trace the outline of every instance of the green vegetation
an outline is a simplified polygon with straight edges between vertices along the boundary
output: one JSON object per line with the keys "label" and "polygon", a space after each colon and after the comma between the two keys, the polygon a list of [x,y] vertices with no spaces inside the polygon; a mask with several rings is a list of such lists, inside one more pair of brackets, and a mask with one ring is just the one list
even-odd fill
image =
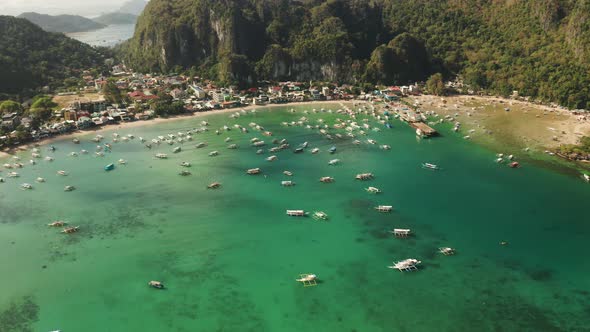
{"label": "green vegetation", "polygon": [[515,1],[465,0],[312,0],[300,1],[278,0],[229,0],[214,2],[203,0],[151,0],[140,18],[134,38],[121,48],[129,64],[141,71],[169,71],[176,66],[198,68],[201,75],[227,82],[238,82],[245,85],[257,79],[282,79],[401,84],[424,80],[434,73],[440,72],[447,79],[459,76],[475,90],[483,89],[506,97],[514,92],[544,101],[554,101],[571,108],[590,108],[590,2],[565,0]]}
{"label": "green vegetation", "polygon": [[569,144],[560,146],[557,151],[558,152],[563,155],[570,159],[575,160],[590,160],[590,137],[584,136],[580,141],[580,145],[573,145]]}
{"label": "green vegetation", "polygon": [[5,100],[7,101],[0,102],[0,114],[10,113],[14,113],[15,112],[20,114],[23,110],[23,108],[21,104],[17,102],[10,100]]}
{"label": "green vegetation", "polygon": [[103,93],[106,101],[112,104],[121,104],[124,100],[123,91],[119,90],[115,83],[112,79],[109,79],[102,89],[102,93]]}
{"label": "green vegetation", "polygon": [[79,32],[94,30],[103,28],[107,25],[84,17],[75,15],[59,15],[55,16],[40,14],[33,12],[28,12],[20,15],[17,17],[25,19],[37,25],[47,32],[60,32],[62,33]]}
{"label": "green vegetation", "polygon": [[29,110],[29,114],[32,118],[37,120],[41,122],[45,122],[51,118],[53,110],[53,108],[57,107],[57,104],[52,101],[52,97],[48,96],[38,96],[34,98],[34,101]]}
{"label": "green vegetation", "polygon": [[[34,95],[37,88],[46,85],[52,88],[62,85],[65,78],[74,77],[80,77],[82,70],[87,68],[94,67],[101,68],[103,61],[103,50],[95,49],[87,45],[68,38],[60,34],[46,32],[29,21],[8,16],[0,16],[0,94],[27,96],[25,95]],[[9,96],[3,95],[4,100]]]}
{"label": "green vegetation", "polygon": [[445,95],[445,88],[443,80],[443,77],[441,73],[436,73],[429,78],[426,83],[427,88],[429,93],[439,96],[441,96]]}

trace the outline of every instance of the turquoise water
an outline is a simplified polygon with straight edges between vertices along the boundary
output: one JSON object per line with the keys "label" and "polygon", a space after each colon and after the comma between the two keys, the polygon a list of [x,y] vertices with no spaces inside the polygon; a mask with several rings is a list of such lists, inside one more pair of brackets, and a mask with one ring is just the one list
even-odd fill
{"label": "turquoise water", "polygon": [[112,47],[132,37],[135,29],[135,24],[114,24],[101,29],[83,32],[68,33],[67,36],[82,42],[93,46]]}
{"label": "turquoise water", "polygon": [[[287,331],[590,331],[590,260],[584,256],[588,252],[590,187],[579,179],[558,174],[525,162],[519,170],[494,163],[495,154],[444,131],[441,138],[417,141],[411,128],[396,121],[392,130],[370,121],[383,130],[368,133],[361,145],[353,145],[350,139],[328,140],[314,129],[280,126],[281,121],[297,121],[309,106],[296,107],[296,113],[287,112],[288,107],[230,118],[228,114],[206,115],[211,131],[199,134],[176,155],[166,143],[148,151],[136,137],[151,138],[197,127],[204,118],[193,118],[139,128],[104,131],[105,142],[112,141],[112,133],[136,135],[134,141],[113,143],[113,150],[104,157],[94,156],[93,133],[81,138],[80,146],[68,140],[55,143],[55,153],[41,147],[42,155],[56,158],[17,170],[22,177],[0,183],[0,283],[5,286],[0,299],[0,331],[17,331]],[[266,141],[269,150],[273,138],[287,138],[293,148],[305,141],[310,143],[306,153],[278,152],[274,163],[265,160],[270,154],[257,155],[249,140],[255,136]],[[225,124],[247,126],[254,121],[275,134],[266,138],[253,129],[245,135],[234,129],[218,136],[213,132]],[[285,209],[323,210],[331,217],[327,222],[285,216]],[[404,273],[385,268],[393,262],[411,257],[422,260],[420,271]],[[81,228],[77,234],[65,235],[45,224],[61,219]],[[304,287],[294,280],[301,273],[316,273],[321,280],[317,287]],[[387,232],[394,228],[411,228],[416,235],[408,239],[395,239]],[[306,115],[314,125],[320,117],[330,124],[344,115],[321,113]],[[181,161],[192,162],[191,176],[179,177]],[[376,175],[374,181],[358,182],[353,176],[367,171]],[[389,152],[365,143],[368,137],[393,147]],[[162,280],[168,289],[161,291],[147,287],[148,280]],[[444,256],[436,252],[441,245],[456,248],[456,256]],[[377,205],[394,205],[392,214],[380,214],[372,208]],[[129,162],[105,173],[104,166],[121,158]],[[436,172],[420,168],[422,162],[432,162],[444,168]],[[244,170],[260,166],[264,175],[248,176]],[[381,188],[382,194],[370,195],[363,190],[370,185]],[[317,182],[322,175],[336,178],[332,185]],[[88,149],[90,154],[72,158],[68,153]],[[223,184],[217,191],[205,187],[214,180]],[[280,180],[294,180],[295,187],[281,187]],[[23,182],[33,183],[33,191],[19,190]],[[168,160],[155,160],[155,153],[168,153]],[[341,165],[328,166],[329,159],[340,158]],[[199,150],[193,146],[204,140],[209,146]],[[78,190],[64,193],[63,186],[74,185]],[[231,142],[240,145],[236,151],[225,148]],[[20,153],[24,163],[30,159],[30,152]],[[326,152],[334,144],[338,149],[334,156]],[[70,172],[66,177],[55,175],[59,169]],[[315,146],[322,150],[315,156],[308,151]],[[221,153],[215,158],[206,155],[215,149]],[[46,183],[33,182],[39,175],[47,179]],[[285,169],[294,172],[291,178],[281,174]],[[7,169],[0,176],[7,178]]]}

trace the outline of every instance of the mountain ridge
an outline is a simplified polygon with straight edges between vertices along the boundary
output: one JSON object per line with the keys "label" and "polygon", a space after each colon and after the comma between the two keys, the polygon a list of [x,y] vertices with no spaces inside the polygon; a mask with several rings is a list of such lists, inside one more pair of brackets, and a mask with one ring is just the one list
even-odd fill
{"label": "mountain ridge", "polygon": [[54,16],[32,12],[27,12],[19,15],[18,18],[26,19],[39,26],[44,30],[50,32],[59,32],[63,33],[82,32],[100,29],[106,27],[106,25],[84,17],[76,15],[58,15]]}

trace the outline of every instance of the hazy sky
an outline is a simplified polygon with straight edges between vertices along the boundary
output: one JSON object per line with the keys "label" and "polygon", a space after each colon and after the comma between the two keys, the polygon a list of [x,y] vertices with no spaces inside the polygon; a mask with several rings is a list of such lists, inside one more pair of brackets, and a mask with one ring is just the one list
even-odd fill
{"label": "hazy sky", "polygon": [[32,11],[44,14],[58,15],[59,14],[75,14],[90,17],[98,16],[102,13],[112,11],[118,9],[126,0],[0,0],[0,15],[12,15],[16,16],[24,12]]}

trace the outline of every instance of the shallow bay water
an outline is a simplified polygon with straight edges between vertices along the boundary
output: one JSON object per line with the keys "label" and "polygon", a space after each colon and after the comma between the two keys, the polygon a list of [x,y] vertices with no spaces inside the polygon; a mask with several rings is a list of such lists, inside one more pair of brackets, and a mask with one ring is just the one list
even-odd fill
{"label": "shallow bay water", "polygon": [[[112,133],[137,136],[128,142],[112,143],[114,149],[103,157],[94,156],[93,133],[81,138],[80,146],[68,140],[55,143],[55,153],[41,147],[42,155],[56,158],[17,170],[21,176],[0,184],[0,282],[5,286],[0,301],[0,331],[276,331],[587,331],[590,325],[590,260],[585,258],[590,228],[587,215],[590,187],[581,181],[525,162],[519,170],[494,163],[494,153],[444,131],[442,137],[417,141],[411,128],[396,120],[390,130],[371,119],[369,124],[382,130],[360,137],[362,145],[353,145],[350,139],[328,140],[315,129],[280,126],[283,121],[296,121],[304,115],[315,125],[320,117],[330,124],[347,116],[323,113],[305,115],[301,112],[322,105],[306,105],[289,112],[289,106],[230,119],[226,113],[137,128],[105,131],[105,142],[112,141]],[[193,135],[194,141],[146,149],[138,140],[200,127],[202,119],[210,121],[210,132]],[[249,142],[254,136],[264,140],[268,151],[274,138],[287,138],[292,149],[307,140],[309,147],[302,155],[282,150],[274,163],[265,160],[270,154],[257,155]],[[326,212],[331,218],[324,222],[285,216],[286,208]],[[403,273],[386,268],[394,261],[412,257],[423,261],[417,272]],[[45,224],[55,220],[65,220],[81,229],[77,234],[65,235]],[[300,273],[316,273],[322,281],[315,287],[305,287],[294,281]],[[226,124],[247,126],[251,132],[244,134],[235,129],[215,136],[214,131]],[[415,235],[407,239],[396,239],[388,232],[394,228],[411,228]],[[247,125],[254,121],[273,133],[273,137],[265,137]],[[160,291],[147,287],[148,280],[162,280],[168,288]],[[436,251],[444,245],[458,249],[456,256],[444,256]],[[393,147],[387,152],[365,142],[368,137]],[[129,162],[108,173],[103,167],[122,158]],[[181,161],[191,162],[191,176],[179,176]],[[394,205],[394,212],[382,215],[373,209],[377,205]],[[375,173],[373,181],[359,182],[353,176],[365,172]],[[440,172],[420,168],[423,161],[441,165]],[[264,175],[248,176],[244,171],[260,166]],[[370,185],[382,189],[382,194],[372,195],[363,190]],[[323,176],[334,176],[336,182],[324,185],[317,180]],[[206,185],[217,180],[223,187],[208,191]],[[68,153],[85,149],[91,154],[72,157]],[[26,181],[35,187],[30,192],[18,189]],[[296,182],[294,187],[281,187],[282,179]],[[155,153],[168,153],[168,160],[154,159]],[[329,167],[328,160],[339,158],[342,164]],[[63,192],[64,185],[76,186],[75,192]],[[194,148],[201,140],[210,144],[203,149]],[[30,159],[30,152],[22,152],[23,164]],[[236,151],[225,148],[234,142],[240,146]],[[216,158],[206,155],[215,149],[221,153]],[[58,169],[70,172],[66,177],[56,175]],[[332,156],[327,151],[333,144],[338,151]],[[309,152],[315,146],[322,150],[316,156]],[[182,146],[181,153],[172,153],[173,146]],[[293,172],[292,178],[281,174],[285,169]],[[35,183],[38,176],[46,178],[47,183]],[[7,169],[0,176],[7,179]]]}

